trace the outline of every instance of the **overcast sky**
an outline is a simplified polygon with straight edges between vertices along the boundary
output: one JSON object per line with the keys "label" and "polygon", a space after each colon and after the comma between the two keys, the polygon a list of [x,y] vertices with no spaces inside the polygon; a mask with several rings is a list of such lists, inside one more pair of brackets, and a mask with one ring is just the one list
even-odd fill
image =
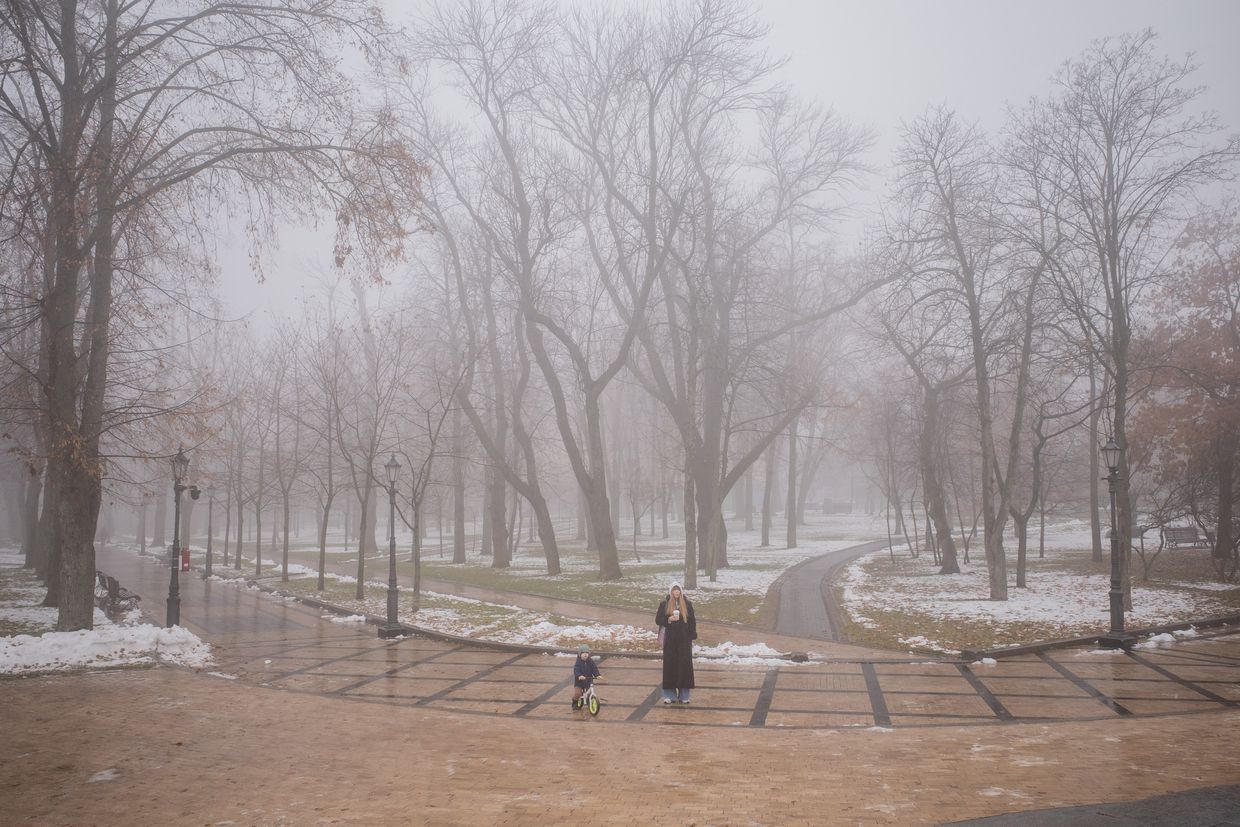
{"label": "overcast sky", "polygon": [[[1232,131],[1240,129],[1240,0],[1028,0],[1021,2],[990,0],[764,0],[757,5],[760,18],[770,24],[769,53],[789,57],[781,76],[803,96],[829,104],[856,123],[872,128],[879,138],[869,162],[880,171],[861,204],[876,197],[902,121],[916,117],[929,105],[945,103],[993,133],[1002,125],[1006,105],[1017,105],[1048,90],[1048,79],[1065,60],[1080,53],[1094,39],[1152,28],[1159,33],[1162,52],[1178,58],[1192,51],[1200,68],[1194,78],[1209,89],[1202,99]],[[241,239],[225,240],[221,289],[235,314],[254,313],[259,326],[267,314],[290,312],[306,285],[305,267],[329,268],[330,240],[317,253],[301,233],[293,233],[267,271],[268,281],[258,285],[240,249]],[[392,9],[417,7],[416,0],[388,0]],[[317,235],[329,238],[330,227],[322,227]]]}

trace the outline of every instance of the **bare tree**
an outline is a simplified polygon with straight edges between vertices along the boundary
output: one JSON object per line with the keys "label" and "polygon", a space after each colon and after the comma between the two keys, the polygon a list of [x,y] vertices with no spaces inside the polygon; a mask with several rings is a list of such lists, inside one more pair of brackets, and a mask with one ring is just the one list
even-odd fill
{"label": "bare tree", "polygon": [[1063,283],[1064,297],[1087,330],[1111,385],[1109,431],[1122,450],[1117,497],[1121,549],[1130,549],[1133,518],[1127,428],[1136,368],[1132,342],[1135,309],[1145,293],[1165,274],[1159,265],[1178,220],[1177,209],[1196,188],[1218,179],[1240,150],[1240,138],[1223,144],[1212,140],[1219,128],[1212,114],[1193,114],[1202,88],[1188,85],[1195,68],[1190,59],[1175,61],[1158,55],[1156,34],[1149,31],[1095,42],[1080,56],[1067,62],[1055,77],[1055,91],[1044,101],[1033,102],[1024,119],[1037,130],[1038,149],[1055,164],[1050,180],[1056,186],[1082,257],[1090,263],[1086,280]]}
{"label": "bare tree", "polygon": [[[330,44],[346,37],[372,52],[381,45],[387,27],[374,12],[351,0],[332,0],[306,9],[278,2],[207,3],[193,9],[168,11],[152,0],[105,0],[97,5],[65,0],[53,7],[29,2],[9,2],[2,20],[5,50],[0,81],[0,119],[22,133],[42,158],[48,177],[49,284],[45,303],[48,325],[44,415],[48,424],[48,473],[57,481],[45,506],[56,514],[53,549],[61,556],[55,575],[63,585],[58,629],[90,628],[93,609],[94,565],[93,538],[101,500],[102,459],[116,256],[130,225],[157,205],[174,209],[173,193],[230,178],[259,195],[279,189],[290,195],[300,182],[343,207],[360,192],[341,183],[367,180],[341,162],[362,145],[358,124],[347,123],[349,84],[323,57]],[[88,297],[84,314],[79,314],[82,290]]]}

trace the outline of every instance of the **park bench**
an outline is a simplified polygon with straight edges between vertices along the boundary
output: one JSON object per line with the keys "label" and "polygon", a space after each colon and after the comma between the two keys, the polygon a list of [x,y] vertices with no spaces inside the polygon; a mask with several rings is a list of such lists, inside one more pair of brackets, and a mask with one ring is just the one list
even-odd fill
{"label": "park bench", "polygon": [[1183,546],[1198,548],[1208,547],[1212,541],[1210,537],[1202,538],[1195,526],[1167,526],[1162,529],[1166,545],[1171,548],[1185,547]]}
{"label": "park bench", "polygon": [[140,595],[136,594],[121,586],[117,580],[113,577],[97,570],[95,596],[97,605],[106,612],[111,612],[121,609],[133,609],[141,599]]}

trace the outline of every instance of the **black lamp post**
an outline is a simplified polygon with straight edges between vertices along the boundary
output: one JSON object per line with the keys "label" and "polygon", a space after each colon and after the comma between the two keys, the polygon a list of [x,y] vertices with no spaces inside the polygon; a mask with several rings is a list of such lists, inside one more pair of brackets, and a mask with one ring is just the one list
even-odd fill
{"label": "black lamp post", "polygon": [[204,575],[204,579],[212,577],[213,553],[213,546],[212,542],[213,532],[213,499],[215,490],[213,485],[209,485],[207,491],[209,500],[208,509],[208,518],[206,556]]}
{"label": "black lamp post", "polygon": [[1109,596],[1110,629],[1107,634],[1099,638],[1099,644],[1111,648],[1127,648],[1134,640],[1133,636],[1124,632],[1124,614],[1120,538],[1118,529],[1117,494],[1121,449],[1111,437],[1100,450],[1108,471],[1107,477],[1110,499],[1110,556],[1111,572]]}
{"label": "black lamp post", "polygon": [[384,466],[387,480],[390,505],[389,560],[389,569],[386,622],[379,627],[378,634],[380,638],[393,638],[409,634],[412,630],[400,623],[398,619],[398,594],[396,560],[395,513],[396,481],[401,467],[393,454]]}
{"label": "black lamp post", "polygon": [[141,517],[140,524],[141,528],[140,547],[140,555],[146,555],[147,549],[146,541],[147,531],[147,512],[148,506],[152,498],[151,492],[144,490],[141,495],[142,504],[141,505]]}
{"label": "black lamp post", "polygon": [[180,605],[179,581],[180,553],[180,495],[187,489],[194,500],[198,499],[199,493],[197,486],[185,486],[184,481],[188,473],[189,460],[180,448],[171,461],[174,478],[174,534],[170,562],[170,582],[167,603],[166,626],[170,627],[179,625]]}

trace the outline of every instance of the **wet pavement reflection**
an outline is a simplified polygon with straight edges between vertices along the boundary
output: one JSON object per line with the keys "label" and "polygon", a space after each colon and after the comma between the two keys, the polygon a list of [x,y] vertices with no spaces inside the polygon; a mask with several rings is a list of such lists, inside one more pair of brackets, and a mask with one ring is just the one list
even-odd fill
{"label": "wet pavement reflection", "polygon": [[[697,686],[690,706],[659,704],[660,664],[655,660],[615,657],[600,660],[605,712],[598,719],[616,723],[669,723],[700,726],[810,728],[877,727],[894,728],[1065,721],[1199,713],[1235,707],[1240,701],[1240,629],[1225,628],[1163,646],[1124,653],[1069,649],[1004,659],[992,664],[844,659],[796,665],[746,666],[697,661]],[[259,686],[366,702],[443,709],[461,713],[541,718],[570,715],[572,659],[560,656],[509,652],[418,638],[380,640],[370,626],[333,623],[314,608],[229,584],[205,581],[194,572],[181,574],[181,622],[215,647],[216,672]],[[152,622],[161,622],[169,572],[164,561],[114,550],[100,553],[100,567],[143,596],[144,611]]]}

